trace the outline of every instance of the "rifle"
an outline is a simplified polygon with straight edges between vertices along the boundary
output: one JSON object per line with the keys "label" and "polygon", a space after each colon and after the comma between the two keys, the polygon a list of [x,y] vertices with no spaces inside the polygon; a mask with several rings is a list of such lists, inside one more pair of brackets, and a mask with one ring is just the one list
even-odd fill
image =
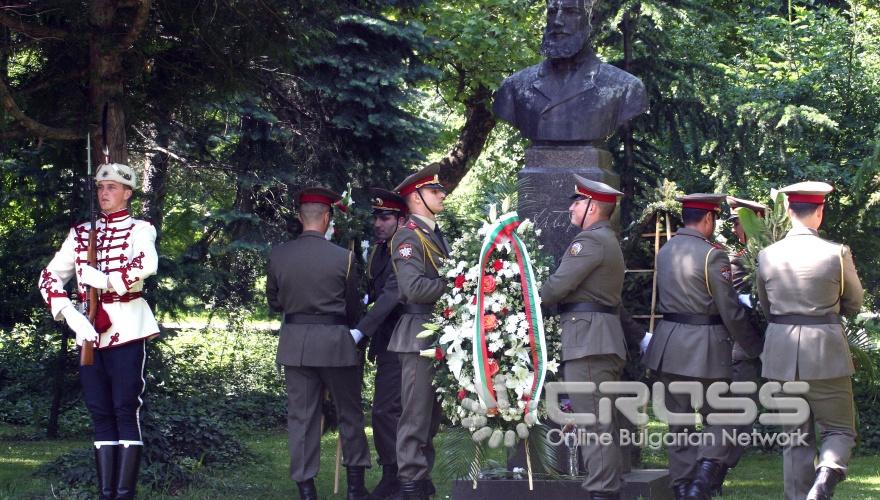
{"label": "rifle", "polygon": [[[90,228],[87,253],[87,265],[97,268],[96,241],[97,234],[96,225],[97,220],[96,213],[94,206],[95,200],[95,184],[91,178],[92,172],[90,134],[87,134],[87,179],[89,203],[90,221]],[[87,316],[90,322],[94,325],[97,314],[98,302],[98,290],[93,287],[87,287],[87,297],[86,304]],[[91,366],[94,362],[94,343],[91,341],[84,341],[80,353],[80,366]]]}

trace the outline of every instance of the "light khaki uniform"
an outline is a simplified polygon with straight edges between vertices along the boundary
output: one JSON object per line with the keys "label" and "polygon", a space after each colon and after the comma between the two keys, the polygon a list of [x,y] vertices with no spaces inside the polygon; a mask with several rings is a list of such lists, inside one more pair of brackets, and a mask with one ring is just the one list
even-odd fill
{"label": "light khaki uniform", "polygon": [[[659,309],[663,314],[676,313],[693,315],[720,316],[722,324],[705,325],[680,323],[665,319],[660,321],[643,359],[647,368],[656,372],[666,387],[673,381],[699,381],[705,387],[716,381],[731,379],[732,337],[751,355],[760,353],[760,338],[751,326],[731,284],[730,263],[727,254],[707,240],[696,230],[685,227],[663,246],[657,256],[657,276]],[[723,464],[728,449],[723,444],[722,433],[727,427],[704,423],[703,432],[715,435],[714,445],[700,446],[668,446],[670,478],[672,483],[693,478],[699,461],[707,458]],[[666,405],[669,411],[683,413],[694,412],[688,394],[672,394],[666,389]],[[694,426],[670,426],[670,432],[694,432]],[[711,410],[705,404],[699,411],[705,417]]]}
{"label": "light khaki uniform", "polygon": [[447,281],[439,276],[438,271],[442,259],[446,257],[446,242],[441,239],[426,220],[414,215],[395,233],[391,244],[393,265],[404,311],[397,323],[387,350],[399,353],[401,365],[401,402],[402,408],[397,433],[397,451],[398,477],[403,483],[430,479],[435,457],[433,438],[439,429],[441,409],[433,383],[434,371],[433,360],[419,355],[420,350],[430,347],[432,339],[419,339],[415,336],[424,329],[422,325],[430,320],[432,312],[412,313],[406,311],[406,305],[421,305],[427,309],[431,308],[447,289]]}
{"label": "light khaki uniform", "polygon": [[284,366],[288,403],[288,433],[292,480],[300,482],[312,478],[317,474],[320,463],[321,411],[325,387],[329,390],[337,411],[343,451],[343,465],[370,467],[370,456],[365,434],[361,394],[361,373],[357,348],[348,328],[357,321],[362,305],[358,292],[359,277],[352,253],[326,240],[323,234],[306,230],[298,239],[274,247],[270,254],[267,276],[267,298],[271,308],[286,315],[333,316],[341,318],[338,324],[319,324],[285,323],[281,326],[276,361]]}
{"label": "light khaki uniform", "polygon": [[[815,230],[801,227],[792,229],[785,238],[760,252],[757,288],[762,308],[769,319],[762,359],[764,378],[781,381],[808,381],[811,390],[803,397],[809,402],[811,418],[799,427],[785,428],[786,432],[799,430],[809,435],[809,446],[790,446],[783,449],[785,498],[803,500],[813,484],[817,467],[829,467],[845,474],[856,436],[851,379],[854,369],[847,339],[840,324],[795,325],[774,323],[769,315],[792,315],[819,316],[831,314],[853,315],[861,308],[864,293],[848,247],[821,239]],[[815,428],[817,424],[822,440],[817,463]]]}
{"label": "light khaki uniform", "polygon": [[[542,305],[585,303],[620,308],[624,273],[624,260],[616,235],[608,221],[600,221],[579,233],[568,248],[554,274],[547,279],[540,291]],[[626,342],[618,313],[596,312],[568,312],[561,315],[563,369],[565,381],[599,383],[619,380],[627,355]],[[606,447],[593,440],[581,445],[587,475],[583,485],[586,490],[611,492],[620,490],[621,454],[618,443],[617,421],[604,425],[598,423],[585,429],[588,433],[610,433],[614,438],[614,444]],[[575,413],[592,413],[598,417],[598,405],[601,395],[571,394],[571,399]]]}

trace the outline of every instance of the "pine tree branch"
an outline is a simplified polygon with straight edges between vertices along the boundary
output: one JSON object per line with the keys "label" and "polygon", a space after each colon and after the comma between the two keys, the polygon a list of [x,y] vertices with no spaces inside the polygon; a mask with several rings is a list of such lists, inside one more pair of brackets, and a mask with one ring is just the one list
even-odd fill
{"label": "pine tree branch", "polygon": [[0,104],[18,124],[32,135],[43,138],[59,140],[78,140],[84,137],[83,133],[70,129],[50,127],[39,122],[29,117],[21,110],[11,94],[3,78],[0,76]]}
{"label": "pine tree branch", "polygon": [[41,40],[46,39],[62,40],[66,38],[71,34],[67,31],[62,29],[48,27],[26,22],[20,17],[11,16],[0,10],[0,23],[10,29],[35,39]]}

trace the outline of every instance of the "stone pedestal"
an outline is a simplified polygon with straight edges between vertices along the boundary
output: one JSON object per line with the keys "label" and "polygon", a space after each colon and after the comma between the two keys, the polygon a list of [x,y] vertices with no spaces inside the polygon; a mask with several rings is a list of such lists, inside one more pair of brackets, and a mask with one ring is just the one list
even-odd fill
{"label": "stone pedestal", "polygon": [[[579,230],[571,224],[568,208],[572,201],[567,198],[574,193],[574,174],[605,183],[618,189],[620,182],[619,176],[612,169],[612,156],[608,151],[591,146],[575,145],[554,145],[552,146],[532,146],[526,150],[525,167],[518,173],[519,187],[519,203],[518,210],[520,219],[531,219],[542,232],[540,239],[544,246],[544,250],[558,260]],[[617,217],[613,221],[616,226]]]}
{"label": "stone pedestal", "polygon": [[[528,479],[492,479],[478,480],[476,490],[471,480],[458,480],[453,483],[451,498],[455,500],[468,500],[501,499],[511,500],[532,498],[543,500],[566,500],[574,498],[586,498],[586,491],[582,489],[580,480],[565,477],[555,480],[533,480],[534,490],[529,490]],[[670,487],[667,471],[658,469],[642,469],[623,474],[623,485],[620,492],[622,500],[673,500],[674,496]]]}

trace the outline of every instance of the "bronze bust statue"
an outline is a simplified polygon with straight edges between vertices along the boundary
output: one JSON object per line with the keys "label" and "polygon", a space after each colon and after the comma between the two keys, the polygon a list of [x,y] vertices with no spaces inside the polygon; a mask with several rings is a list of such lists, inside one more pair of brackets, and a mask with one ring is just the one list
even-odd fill
{"label": "bronze bust statue", "polygon": [[505,79],[496,94],[493,109],[496,116],[512,124],[535,145],[543,143],[601,143],[620,126],[647,109],[647,98],[643,83],[636,77],[614,66],[602,62],[587,43],[591,32],[590,17],[595,0],[547,0],[547,20],[540,52],[547,58],[543,62],[519,71]]}

